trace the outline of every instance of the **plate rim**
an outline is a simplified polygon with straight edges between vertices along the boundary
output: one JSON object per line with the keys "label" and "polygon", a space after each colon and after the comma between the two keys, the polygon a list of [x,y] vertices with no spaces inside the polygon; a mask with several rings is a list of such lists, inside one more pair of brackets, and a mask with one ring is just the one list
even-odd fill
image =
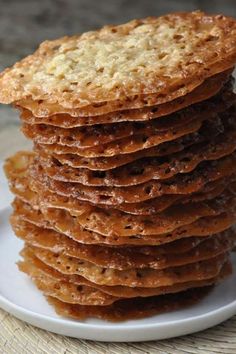
{"label": "plate rim", "polygon": [[[111,326],[108,324],[96,324],[77,322],[69,319],[59,318],[54,318],[48,315],[41,314],[25,308],[22,306],[16,304],[0,294],[0,307],[17,318],[29,324],[47,331],[61,335],[73,337],[79,339],[83,339],[107,342],[137,342],[155,340],[159,340],[177,337],[198,332],[212,327],[223,322],[236,314],[236,300],[218,308],[200,315],[195,316],[179,320],[169,321],[162,323],[156,323],[136,325],[131,325],[123,326],[121,323],[116,326]],[[115,334],[115,337],[109,337]],[[191,323],[191,327],[187,325]]]}
{"label": "plate rim", "polygon": [[115,326],[111,327],[109,323],[107,324],[98,324],[84,323],[80,321],[72,320],[61,317],[62,318],[54,318],[48,315],[41,314],[37,312],[28,309],[24,307],[13,302],[5,297],[0,293],[0,306],[6,307],[10,306],[20,312],[25,312],[31,316],[33,315],[37,317],[41,317],[46,320],[53,322],[65,322],[74,326],[81,325],[84,327],[99,327],[102,329],[107,329],[107,328],[116,330],[119,329],[140,329],[144,327],[147,328],[151,328],[160,326],[160,327],[178,324],[185,324],[192,321],[205,319],[205,317],[209,318],[209,316],[217,315],[228,310],[232,310],[233,307],[235,311],[232,315],[233,317],[236,313],[236,299],[229,303],[214,310],[211,310],[199,315],[194,316],[177,320],[170,321],[170,320],[163,323],[135,324],[127,325],[125,327],[121,324],[125,322],[124,321],[120,324],[115,322]]}

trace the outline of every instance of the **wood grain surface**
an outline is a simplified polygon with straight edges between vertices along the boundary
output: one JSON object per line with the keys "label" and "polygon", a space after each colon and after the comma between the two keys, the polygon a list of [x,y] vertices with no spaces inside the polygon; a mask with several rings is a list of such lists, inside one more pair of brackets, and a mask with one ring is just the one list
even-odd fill
{"label": "wood grain surface", "polygon": [[0,311],[0,354],[83,354],[139,354],[143,353],[150,354],[188,354],[236,354],[236,316],[220,325],[202,332],[199,332],[195,334],[167,340],[135,343],[109,343],[80,340],[66,337],[58,335],[36,328],[21,321],[1,310]]}

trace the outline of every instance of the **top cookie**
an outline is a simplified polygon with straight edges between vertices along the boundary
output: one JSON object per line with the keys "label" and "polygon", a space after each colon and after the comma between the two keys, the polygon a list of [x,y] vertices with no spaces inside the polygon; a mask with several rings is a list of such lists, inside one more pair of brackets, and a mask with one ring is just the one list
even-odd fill
{"label": "top cookie", "polygon": [[16,103],[24,106],[24,102],[44,103],[50,107],[60,106],[62,111],[73,108],[81,108],[82,112],[86,107],[119,102],[115,109],[128,107],[132,108],[137,107],[137,100],[141,106],[167,102],[190,92],[207,78],[217,73],[232,67],[236,61],[236,20],[220,15],[211,16],[198,12],[172,14],[157,18],[150,18],[135,20],[123,25],[115,26],[106,26],[99,30],[86,33],[79,36],[66,37],[56,40],[43,42],[37,51],[3,72],[0,76],[0,102],[5,103]]}

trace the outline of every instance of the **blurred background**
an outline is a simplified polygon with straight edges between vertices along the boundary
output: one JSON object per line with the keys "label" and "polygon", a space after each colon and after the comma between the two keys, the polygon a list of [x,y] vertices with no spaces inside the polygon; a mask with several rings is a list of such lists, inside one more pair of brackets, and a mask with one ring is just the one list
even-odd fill
{"label": "blurred background", "polygon": [[[236,0],[0,0],[0,71],[25,56],[34,51],[40,43],[46,39],[51,39],[68,34],[68,35],[95,29],[105,24],[115,24],[122,23],[134,18],[138,18],[148,16],[156,16],[170,12],[181,11],[189,11],[200,9],[210,13],[222,13],[236,17]],[[19,122],[16,112],[9,107],[1,106],[0,111],[0,143],[3,135],[6,141],[6,134],[12,135],[11,133]],[[23,139],[19,133],[16,139]]]}

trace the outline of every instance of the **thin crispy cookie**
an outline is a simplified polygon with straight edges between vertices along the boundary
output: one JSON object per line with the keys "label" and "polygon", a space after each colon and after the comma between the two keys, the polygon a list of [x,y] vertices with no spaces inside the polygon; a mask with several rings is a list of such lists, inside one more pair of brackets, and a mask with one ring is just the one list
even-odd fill
{"label": "thin crispy cookie", "polygon": [[156,18],[150,18],[135,20],[121,26],[107,26],[97,31],[86,33],[80,36],[66,37],[57,40],[44,42],[34,54],[15,64],[12,69],[6,69],[0,76],[0,100],[4,103],[11,103],[26,100],[42,101],[50,105],[60,105],[65,112],[67,108],[81,108],[82,114],[88,114],[88,108],[95,105],[110,105],[112,110],[119,107],[136,107],[164,103],[187,94],[209,77],[233,66],[236,60],[236,23],[234,19],[220,15],[211,16],[198,12],[172,14]]}
{"label": "thin crispy cookie", "polygon": [[[48,116],[42,115],[45,111],[40,110],[41,104],[38,104],[38,110],[34,109],[39,116],[34,116],[32,113],[32,104],[35,106],[35,102],[28,105],[26,104],[28,109],[18,106],[17,107],[21,112],[21,119],[25,122],[31,124],[46,124],[68,128],[93,125],[98,123],[101,124],[134,121],[145,121],[166,116],[174,112],[181,110],[180,115],[186,106],[188,107],[187,111],[191,116],[196,107],[201,110],[207,107],[214,111],[215,109],[214,105],[225,100],[230,100],[234,81],[232,77],[227,84],[226,83],[233,69],[229,70],[215,75],[206,80],[194,90],[186,95],[169,102],[160,105],[129,110],[122,110],[105,114],[101,114],[102,109],[104,106],[96,108],[100,113],[99,118],[97,115],[85,117],[78,116],[76,109],[68,110],[68,114],[55,114]],[[197,106],[193,104],[198,103]],[[96,114],[99,112],[93,112]]]}

